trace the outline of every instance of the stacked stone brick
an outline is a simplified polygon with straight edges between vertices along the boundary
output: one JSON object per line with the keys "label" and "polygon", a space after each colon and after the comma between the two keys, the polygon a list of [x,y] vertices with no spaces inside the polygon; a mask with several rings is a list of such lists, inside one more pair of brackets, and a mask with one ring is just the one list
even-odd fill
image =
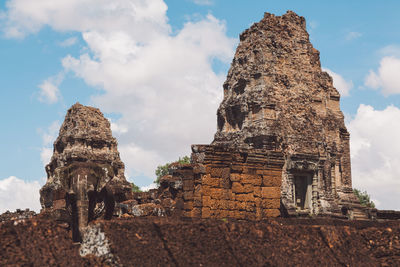
{"label": "stacked stone brick", "polygon": [[184,216],[190,217],[213,218],[229,218],[257,220],[267,217],[276,217],[280,215],[281,178],[283,162],[282,154],[275,151],[251,150],[234,150],[225,146],[203,145],[192,145],[193,152],[192,157],[193,163],[176,171],[175,175],[181,176],[183,180]]}

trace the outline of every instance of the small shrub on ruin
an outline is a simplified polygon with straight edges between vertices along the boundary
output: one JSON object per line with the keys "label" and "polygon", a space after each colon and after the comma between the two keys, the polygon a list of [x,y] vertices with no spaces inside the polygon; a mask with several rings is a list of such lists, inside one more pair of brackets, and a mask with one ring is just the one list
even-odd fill
{"label": "small shrub on ruin", "polygon": [[365,206],[366,207],[375,208],[375,204],[374,202],[370,200],[370,195],[365,191],[362,192],[361,190],[357,189],[353,189],[354,193],[359,200],[361,205]]}

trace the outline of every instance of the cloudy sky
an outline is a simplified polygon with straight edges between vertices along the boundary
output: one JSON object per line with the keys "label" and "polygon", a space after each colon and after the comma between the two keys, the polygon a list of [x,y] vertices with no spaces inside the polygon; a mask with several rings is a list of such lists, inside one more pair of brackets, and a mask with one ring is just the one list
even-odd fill
{"label": "cloudy sky", "polygon": [[305,17],[312,43],[321,53],[322,67],[331,74],[342,96],[341,105],[351,137],[353,183],[356,188],[367,191],[380,209],[400,209],[400,20],[399,16],[400,2],[387,0],[384,5],[377,1],[347,1],[187,0],[8,0],[0,2],[0,119],[2,127],[0,133],[0,212],[28,207],[36,211],[40,210],[38,189],[45,183],[44,165],[48,163],[52,152],[52,146],[67,109],[76,102],[99,107],[111,121],[113,133],[118,140],[122,159],[126,165],[126,174],[129,180],[144,188],[152,183],[156,166],[190,154],[190,144],[211,142],[216,129],[216,110],[222,98],[222,86],[241,32],[262,18],[264,11],[280,15],[290,9]]}

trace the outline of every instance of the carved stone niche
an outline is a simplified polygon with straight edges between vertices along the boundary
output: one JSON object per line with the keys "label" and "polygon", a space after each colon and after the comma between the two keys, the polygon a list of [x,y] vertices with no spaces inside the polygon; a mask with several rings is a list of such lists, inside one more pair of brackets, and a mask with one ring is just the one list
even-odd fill
{"label": "carved stone niche", "polygon": [[41,201],[46,209],[51,209],[53,216],[62,221],[68,221],[71,225],[73,236],[73,240],[80,242],[81,238],[80,234],[90,221],[102,216],[106,219],[110,219],[113,215],[115,200],[117,188],[110,182],[114,175],[112,165],[104,164],[99,164],[91,162],[74,162],[67,166],[58,168],[56,178],[60,182],[56,188],[53,186],[44,186],[41,190]]}
{"label": "carved stone niche", "polygon": [[282,203],[289,214],[287,215],[302,214],[318,214],[318,159],[305,159],[300,157],[298,158],[288,158],[285,163],[283,174],[282,189]]}

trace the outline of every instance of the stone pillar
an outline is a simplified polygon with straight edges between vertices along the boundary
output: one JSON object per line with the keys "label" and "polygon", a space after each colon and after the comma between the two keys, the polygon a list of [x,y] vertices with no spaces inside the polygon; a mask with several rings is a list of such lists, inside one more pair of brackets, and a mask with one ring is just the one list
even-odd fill
{"label": "stone pillar", "polygon": [[350,134],[347,132],[341,132],[341,138],[343,142],[343,153],[341,158],[342,172],[342,185],[343,187],[352,188],[351,168],[350,151]]}
{"label": "stone pillar", "polygon": [[82,231],[86,228],[88,221],[88,209],[89,203],[87,195],[87,175],[79,175],[78,173],[77,178],[77,198],[78,220],[79,230],[82,234]]}
{"label": "stone pillar", "polygon": [[336,196],[336,178],[335,165],[331,165],[331,175],[330,173],[331,179],[331,192],[333,196]]}
{"label": "stone pillar", "polygon": [[318,170],[315,170],[313,175],[312,186],[312,214],[318,214],[318,178]]}
{"label": "stone pillar", "polygon": [[287,172],[288,184],[289,184],[288,191],[288,195],[287,195],[289,200],[291,201],[292,205],[296,206],[295,199],[295,192],[294,175],[289,171]]}

